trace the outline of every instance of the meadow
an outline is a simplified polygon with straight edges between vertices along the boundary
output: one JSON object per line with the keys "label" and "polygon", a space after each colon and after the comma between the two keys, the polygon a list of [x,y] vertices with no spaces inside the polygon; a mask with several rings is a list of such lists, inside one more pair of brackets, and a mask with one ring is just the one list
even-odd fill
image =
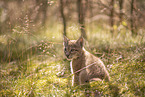
{"label": "meadow", "polygon": [[[79,97],[83,97],[83,91],[80,86],[74,87],[71,86],[71,74],[69,68],[69,63],[66,59],[63,52],[63,45],[62,24],[56,24],[40,30],[33,34],[25,29],[21,29],[20,27],[13,28],[12,33],[4,34],[0,36],[0,69],[0,96],[3,97],[74,97],[72,96]],[[96,56],[102,59],[109,72],[111,79],[110,83],[102,82],[91,82],[91,86],[90,90],[94,91],[96,90],[100,91],[102,97],[107,97],[145,97],[145,35],[145,31],[140,30],[139,34],[135,36],[132,36],[130,31],[124,28],[119,31],[121,32],[115,32],[118,34],[112,35],[109,30],[98,27],[87,26],[87,33],[88,39],[85,43],[85,48]],[[80,35],[79,29],[77,24],[71,24],[68,28],[68,32],[67,34],[70,39],[77,39]],[[61,74],[63,70],[65,70],[64,74]],[[111,88],[109,84],[113,85]]]}

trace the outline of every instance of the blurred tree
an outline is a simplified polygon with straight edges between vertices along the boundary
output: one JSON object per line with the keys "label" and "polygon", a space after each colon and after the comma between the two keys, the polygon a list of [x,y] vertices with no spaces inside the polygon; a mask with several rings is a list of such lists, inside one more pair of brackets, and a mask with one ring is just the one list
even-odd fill
{"label": "blurred tree", "polygon": [[7,22],[6,24],[7,20],[9,20],[8,15],[8,11],[6,2],[8,1],[3,2],[5,1],[0,1],[0,34],[2,34],[5,29],[6,31],[7,27],[6,28]]}
{"label": "blurred tree", "polygon": [[110,3],[110,21],[111,29],[111,33],[114,33],[114,27],[113,29],[114,23],[114,0],[111,0]]}
{"label": "blurred tree", "polygon": [[64,0],[60,0],[60,11],[63,22],[63,35],[67,36],[65,35],[67,35],[66,30],[66,19],[64,13]]}
{"label": "blurred tree", "polygon": [[42,3],[42,7],[43,17],[42,22],[42,26],[45,26],[47,18],[49,18],[47,16],[47,12],[48,2],[47,4],[48,0],[42,0],[43,2]]}
{"label": "blurred tree", "polygon": [[2,8],[0,8],[0,34],[2,31],[1,30],[2,26],[1,24],[2,20],[1,22],[2,11]]}
{"label": "blurred tree", "polygon": [[124,0],[119,0],[119,7],[120,11],[119,16],[120,21],[118,22],[122,23],[123,12],[123,8]]}
{"label": "blurred tree", "polygon": [[133,15],[134,11],[134,0],[131,0],[131,4],[130,13],[131,18],[130,16],[130,26],[132,34],[135,34],[134,29],[134,13]]}
{"label": "blurred tree", "polygon": [[83,0],[77,0],[77,4],[78,14],[78,21],[80,26],[81,34],[86,40],[87,38],[87,37],[85,29],[85,1]]}
{"label": "blurred tree", "polygon": [[35,21],[38,21],[41,14],[42,14],[43,18],[42,16],[42,24],[41,22],[42,26],[45,26],[47,18],[47,10],[48,4],[48,0],[36,0],[36,7],[39,6],[39,9],[37,15],[35,19]]}

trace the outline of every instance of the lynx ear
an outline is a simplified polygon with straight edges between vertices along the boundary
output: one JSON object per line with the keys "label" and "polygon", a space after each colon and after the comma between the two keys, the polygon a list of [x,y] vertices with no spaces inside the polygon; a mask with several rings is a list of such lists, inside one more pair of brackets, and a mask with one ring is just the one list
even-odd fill
{"label": "lynx ear", "polygon": [[84,40],[82,36],[77,40],[77,42],[81,47],[82,48],[84,44]]}
{"label": "lynx ear", "polygon": [[64,42],[63,43],[64,46],[67,46],[68,44],[69,39],[64,35],[63,38]]}

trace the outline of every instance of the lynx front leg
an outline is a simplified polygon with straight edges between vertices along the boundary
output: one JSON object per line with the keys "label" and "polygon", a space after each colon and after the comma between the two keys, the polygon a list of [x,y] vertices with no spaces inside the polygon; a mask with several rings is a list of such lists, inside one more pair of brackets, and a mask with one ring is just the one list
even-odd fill
{"label": "lynx front leg", "polygon": [[79,85],[79,76],[75,74],[74,75],[72,79],[72,86],[75,86]]}
{"label": "lynx front leg", "polygon": [[79,77],[80,85],[83,85],[89,83],[88,75],[86,70],[84,70],[80,72]]}
{"label": "lynx front leg", "polygon": [[86,97],[90,97],[91,95],[90,86],[87,72],[85,71],[87,70],[84,70],[80,72],[79,77],[80,85],[83,85],[81,86],[83,90],[86,90],[84,92],[86,93],[84,94]]}

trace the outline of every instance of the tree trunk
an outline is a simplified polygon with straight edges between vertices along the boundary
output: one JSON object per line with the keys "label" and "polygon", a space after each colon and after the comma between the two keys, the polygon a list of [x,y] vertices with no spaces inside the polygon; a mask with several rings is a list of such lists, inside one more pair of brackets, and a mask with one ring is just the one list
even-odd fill
{"label": "tree trunk", "polygon": [[43,3],[42,8],[43,17],[42,20],[42,26],[45,26],[47,18],[47,0],[45,0],[41,3]]}
{"label": "tree trunk", "polygon": [[112,35],[114,32],[114,27],[113,29],[114,23],[114,0],[111,0],[110,5],[110,19],[111,31]]}
{"label": "tree trunk", "polygon": [[120,11],[119,16],[120,22],[119,20],[120,24],[122,23],[123,11],[123,6],[124,0],[119,0],[119,5]]}
{"label": "tree trunk", "polygon": [[[42,21],[41,25],[44,26],[45,26],[47,18],[47,7],[48,5],[47,0],[36,0],[36,6],[35,7],[39,6],[39,8],[36,16],[34,22],[38,22],[40,18],[41,13],[43,15],[42,20]],[[33,13],[33,8],[31,11],[30,9],[30,15],[32,11]]]}
{"label": "tree trunk", "polygon": [[80,26],[81,34],[86,40],[87,38],[87,37],[85,29],[85,11],[84,13],[85,9],[84,11],[85,6],[84,8],[85,5],[83,0],[83,3],[82,0],[77,0],[77,4],[78,14],[78,21]]}
{"label": "tree trunk", "polygon": [[63,0],[60,0],[60,11],[63,22],[63,35],[67,36],[65,35],[67,34],[66,31],[66,19],[64,13],[64,4]]}
{"label": "tree trunk", "polygon": [[130,15],[131,16],[130,19],[130,25],[132,34],[134,34],[134,21],[133,20],[134,16],[133,18],[134,5],[134,0],[131,0],[131,4]]}

